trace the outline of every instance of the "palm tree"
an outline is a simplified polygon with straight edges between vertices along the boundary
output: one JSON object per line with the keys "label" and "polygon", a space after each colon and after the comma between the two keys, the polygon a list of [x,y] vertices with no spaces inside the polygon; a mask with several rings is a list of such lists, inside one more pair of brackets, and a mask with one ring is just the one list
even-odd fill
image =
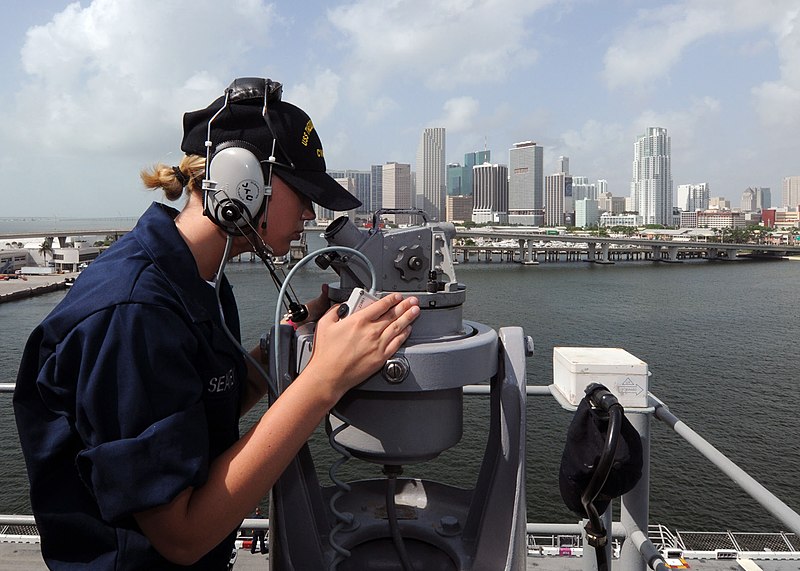
{"label": "palm tree", "polygon": [[52,242],[52,238],[46,238],[40,246],[38,252],[43,255],[45,268],[47,265],[47,253],[53,254]]}

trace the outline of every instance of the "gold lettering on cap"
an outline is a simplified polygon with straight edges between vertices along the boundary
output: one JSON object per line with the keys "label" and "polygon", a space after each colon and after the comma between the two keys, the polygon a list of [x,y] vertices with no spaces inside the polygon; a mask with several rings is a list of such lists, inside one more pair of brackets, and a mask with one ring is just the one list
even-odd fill
{"label": "gold lettering on cap", "polygon": [[303,133],[301,138],[301,142],[303,146],[308,146],[309,136],[314,129],[312,121],[311,122],[310,118],[306,125]]}
{"label": "gold lettering on cap", "polygon": [[319,148],[316,151],[317,157],[324,157],[323,149]]}

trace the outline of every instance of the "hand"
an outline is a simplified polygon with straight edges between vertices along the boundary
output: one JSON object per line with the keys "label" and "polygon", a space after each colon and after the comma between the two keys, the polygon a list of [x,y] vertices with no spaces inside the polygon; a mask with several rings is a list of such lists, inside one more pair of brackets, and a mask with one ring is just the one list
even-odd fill
{"label": "hand", "polygon": [[310,322],[317,322],[330,308],[331,304],[328,291],[329,287],[328,284],[322,284],[321,289],[321,293],[318,297],[308,301],[305,305],[308,311],[308,316],[303,323]]}
{"label": "hand", "polygon": [[312,357],[301,376],[313,378],[321,390],[327,388],[333,404],[347,391],[373,374],[401,347],[410,334],[411,325],[420,313],[416,296],[405,299],[398,293],[392,293],[365,308],[342,319],[338,317],[335,306],[318,320],[314,340]]}

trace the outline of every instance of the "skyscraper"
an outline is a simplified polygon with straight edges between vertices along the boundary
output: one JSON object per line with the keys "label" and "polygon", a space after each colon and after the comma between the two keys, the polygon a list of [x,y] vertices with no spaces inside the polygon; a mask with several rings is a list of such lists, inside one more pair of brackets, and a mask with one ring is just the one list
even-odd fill
{"label": "skyscraper", "polygon": [[472,220],[477,223],[498,223],[503,224],[507,223],[508,213],[508,167],[504,165],[485,163],[473,167],[473,213]]}
{"label": "skyscraper", "polygon": [[451,163],[446,165],[447,181],[447,196],[463,196],[466,194],[463,185],[463,176],[464,168],[458,163]]}
{"label": "skyscraper", "polygon": [[574,221],[573,214],[572,187],[572,177],[564,172],[560,172],[549,175],[545,177],[545,216],[544,223],[549,226],[571,225]]}
{"label": "skyscraper", "polygon": [[383,208],[382,195],[383,165],[371,165],[371,172],[370,197],[369,209],[366,209],[370,212],[374,212]]}
{"label": "skyscraper", "polygon": [[671,140],[667,133],[667,129],[658,127],[649,127],[644,135],[638,138],[634,146],[633,174],[631,185],[631,201],[633,207],[643,219],[644,224],[652,224],[671,225],[673,221],[673,184],[671,172]]}
{"label": "skyscraper", "polygon": [[445,210],[445,200],[447,184],[445,154],[445,128],[424,128],[418,148],[416,168],[417,176],[417,195],[415,207],[424,211],[428,214],[429,219],[444,220]]}
{"label": "skyscraper", "polygon": [[351,169],[347,169],[342,171],[332,170],[327,171],[330,176],[336,179],[342,179],[346,178],[351,179],[352,182],[344,186],[363,203],[356,211],[358,213],[371,213],[373,210],[371,196],[371,187],[372,171],[362,171]]}
{"label": "skyscraper", "polygon": [[[393,162],[389,162],[382,166],[382,202],[383,208],[390,209],[408,209],[412,208],[411,164]],[[411,216],[403,214],[401,215],[389,215],[389,220],[399,223],[405,224],[410,221]]]}
{"label": "skyscraper", "polygon": [[516,143],[509,151],[509,198],[508,209],[509,223],[529,225],[542,224],[544,198],[543,181],[543,148],[532,141]]}
{"label": "skyscraper", "polygon": [[677,192],[677,206],[682,210],[686,212],[693,212],[697,210],[705,210],[709,208],[710,188],[708,183],[702,183],[678,185]]}
{"label": "skyscraper", "polygon": [[788,176],[783,178],[782,201],[782,206],[794,209],[798,208],[800,205],[800,176]]}
{"label": "skyscraper", "polygon": [[480,165],[491,162],[491,151],[486,149],[482,151],[476,151],[469,153],[465,153],[464,158],[464,163],[462,179],[462,187],[465,195],[472,195],[473,191],[473,166]]}

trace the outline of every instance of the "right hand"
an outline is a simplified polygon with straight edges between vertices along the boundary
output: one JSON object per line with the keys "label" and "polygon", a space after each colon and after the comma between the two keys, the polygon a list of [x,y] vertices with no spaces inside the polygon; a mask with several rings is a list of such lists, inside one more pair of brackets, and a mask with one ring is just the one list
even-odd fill
{"label": "right hand", "polygon": [[418,317],[420,311],[416,296],[405,299],[398,293],[392,293],[355,313],[340,319],[334,306],[317,323],[311,359],[303,373],[316,379],[331,391],[330,396],[334,403],[348,390],[360,383],[373,374],[398,350],[410,335],[412,322]]}

